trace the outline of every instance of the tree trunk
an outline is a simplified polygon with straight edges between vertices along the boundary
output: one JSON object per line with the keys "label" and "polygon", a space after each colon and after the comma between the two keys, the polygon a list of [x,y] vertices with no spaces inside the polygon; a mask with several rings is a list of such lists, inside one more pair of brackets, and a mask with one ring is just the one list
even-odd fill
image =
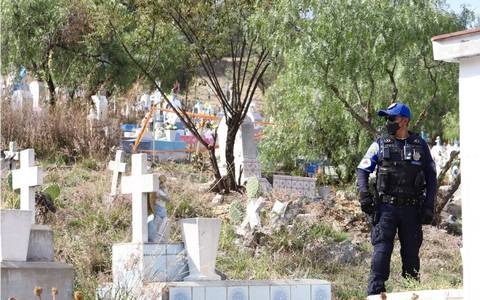
{"label": "tree trunk", "polygon": [[215,180],[214,184],[210,187],[210,190],[217,193],[226,192],[226,188],[225,183],[220,173],[220,172],[216,158],[215,152],[215,148],[213,147],[208,151],[209,153],[209,158],[212,166],[212,170],[214,174]]}
{"label": "tree trunk", "polygon": [[49,71],[49,73],[47,77],[47,84],[49,92],[49,103],[51,107],[54,107],[56,103],[55,86],[51,75]]}
{"label": "tree trunk", "polygon": [[227,167],[226,183],[230,190],[237,190],[238,186],[237,185],[236,178],[235,165],[234,148],[236,135],[238,131],[238,126],[228,126],[227,136],[226,141],[225,155]]}

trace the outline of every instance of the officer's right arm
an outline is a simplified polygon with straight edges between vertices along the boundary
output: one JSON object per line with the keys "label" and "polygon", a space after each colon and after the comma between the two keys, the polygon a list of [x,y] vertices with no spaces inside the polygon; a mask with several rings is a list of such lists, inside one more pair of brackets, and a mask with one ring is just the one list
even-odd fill
{"label": "officer's right arm", "polygon": [[373,142],[357,167],[357,183],[358,189],[360,193],[368,193],[368,182],[369,176],[375,169],[378,159],[379,146],[378,142]]}

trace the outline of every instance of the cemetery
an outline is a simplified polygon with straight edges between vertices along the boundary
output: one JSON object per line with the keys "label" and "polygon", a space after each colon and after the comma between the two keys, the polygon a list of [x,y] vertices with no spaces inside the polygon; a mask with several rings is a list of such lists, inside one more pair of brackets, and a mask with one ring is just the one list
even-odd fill
{"label": "cemetery", "polygon": [[[480,264],[476,234],[479,206],[476,195],[480,157],[476,118],[480,107],[477,90],[480,80],[480,9],[467,5],[456,9],[450,1],[401,2],[377,1],[333,1],[300,3],[289,0],[229,3],[221,1],[134,1],[78,2],[41,0],[36,4],[26,1],[5,4],[3,27],[0,90],[0,300],[40,299],[277,300],[477,299]],[[376,112],[406,102],[412,111],[407,133],[424,141],[433,161],[427,167],[421,164],[430,157],[405,141],[400,157],[424,167],[421,198],[434,193],[432,221],[420,225],[419,279],[405,275],[407,248],[395,230],[384,292],[367,293],[377,243],[387,235],[379,208],[383,203],[379,178],[388,166],[376,161],[398,153],[381,143],[402,139],[388,132],[389,119]],[[366,182],[375,198],[372,215],[363,208],[361,184],[357,172],[367,164],[374,167]],[[434,190],[430,190],[425,175],[427,168],[435,169]],[[422,219],[421,205],[414,214]]]}

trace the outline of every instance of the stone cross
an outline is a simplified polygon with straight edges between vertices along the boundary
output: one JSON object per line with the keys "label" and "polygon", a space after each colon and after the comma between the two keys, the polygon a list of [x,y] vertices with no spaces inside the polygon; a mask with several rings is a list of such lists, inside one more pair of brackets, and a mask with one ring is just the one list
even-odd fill
{"label": "stone cross", "polygon": [[124,158],[124,151],[120,150],[117,150],[116,153],[115,159],[114,161],[110,161],[109,164],[108,168],[113,172],[112,178],[111,191],[110,195],[116,195],[117,193],[118,178],[120,174],[118,173],[124,173],[126,169],[126,163],[123,162]]}
{"label": "stone cross", "polygon": [[143,153],[132,155],[132,161],[131,176],[122,176],[121,185],[121,190],[123,194],[132,193],[132,242],[137,243],[144,243],[148,242],[147,217],[147,193],[152,192],[157,192],[159,188],[159,176],[154,174],[147,174],[147,156]]}
{"label": "stone cross", "polygon": [[18,161],[19,159],[19,152],[17,151],[16,142],[13,142],[13,141],[9,143],[9,150],[5,151],[4,152],[6,161],[9,161],[9,167],[10,171],[12,169],[13,161],[16,160]]}
{"label": "stone cross", "polygon": [[[35,156],[34,149],[27,149],[20,152],[20,168],[12,171],[12,183],[13,189],[20,189],[20,210],[35,210],[35,202],[34,187],[43,184],[43,173],[41,169],[37,166],[35,166]],[[33,219],[31,223],[34,223],[34,214],[32,214]]]}

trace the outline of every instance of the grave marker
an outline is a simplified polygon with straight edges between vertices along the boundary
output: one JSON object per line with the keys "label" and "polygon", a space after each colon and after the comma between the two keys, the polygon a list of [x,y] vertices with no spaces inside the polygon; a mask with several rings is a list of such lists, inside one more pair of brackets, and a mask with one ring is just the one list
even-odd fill
{"label": "grave marker", "polygon": [[120,174],[118,173],[124,173],[126,169],[126,163],[123,162],[124,158],[124,151],[120,150],[117,150],[116,153],[115,159],[114,161],[110,161],[109,164],[108,168],[113,172],[112,176],[111,195],[116,195],[117,193],[118,178]]}

